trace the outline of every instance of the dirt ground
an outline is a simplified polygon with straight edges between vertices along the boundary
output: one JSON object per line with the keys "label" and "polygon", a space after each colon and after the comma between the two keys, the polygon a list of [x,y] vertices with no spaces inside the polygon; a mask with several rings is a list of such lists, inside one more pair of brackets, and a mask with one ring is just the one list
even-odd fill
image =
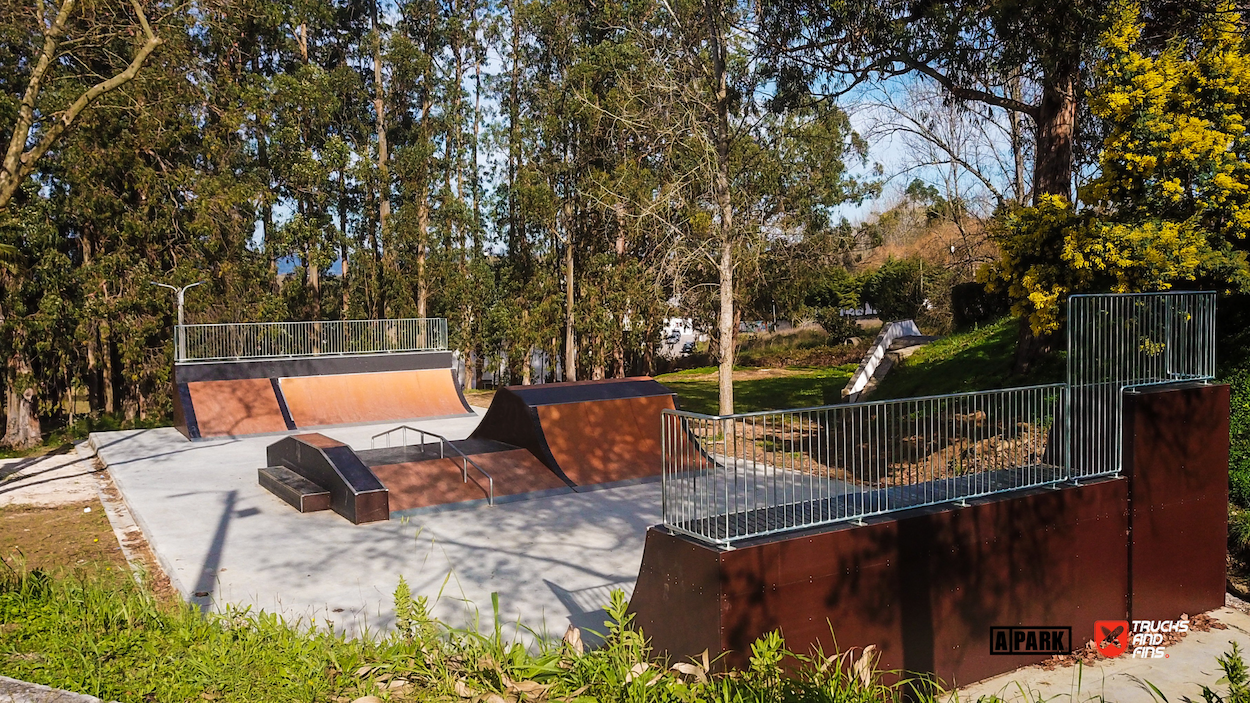
{"label": "dirt ground", "polygon": [[41,569],[52,571],[68,568],[94,568],[102,565],[122,569],[126,568],[126,561],[99,499],[57,506],[8,505],[0,508],[0,556],[13,567],[23,563],[29,569]]}
{"label": "dirt ground", "polygon": [[105,570],[126,573],[132,568],[141,573],[154,593],[163,598],[175,598],[176,594],[107,472],[86,445],[68,445],[38,456],[0,462],[0,559],[11,568],[43,569],[48,571]]}
{"label": "dirt ground", "polygon": [[492,401],[496,391],[492,389],[470,389],[462,391],[469,404],[476,407],[487,408]]}

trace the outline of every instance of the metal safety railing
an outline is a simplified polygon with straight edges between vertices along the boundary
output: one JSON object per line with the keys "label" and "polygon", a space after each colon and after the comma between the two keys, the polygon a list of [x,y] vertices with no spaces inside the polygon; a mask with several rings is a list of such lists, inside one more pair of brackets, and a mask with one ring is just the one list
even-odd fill
{"label": "metal safety railing", "polygon": [[670,528],[716,543],[943,502],[964,500],[997,492],[1054,483],[1067,478],[1063,466],[1065,385],[1056,384],[985,392],[847,404],[795,410],[714,416],[667,410],[662,414],[663,520]]}
{"label": "metal safety railing", "polygon": [[1127,388],[1213,379],[1215,372],[1215,294],[1206,291],[1115,295],[1080,295],[1070,298],[1068,322],[1067,383],[947,395],[722,416],[664,410],[661,421],[663,522],[671,529],[723,547],[737,540],[928,505],[955,502],[1012,490],[1052,485],[1121,471],[1122,396]]}
{"label": "metal safety railing", "polygon": [[401,319],[202,324],[177,326],[175,331],[176,361],[181,362],[237,360],[350,355],[403,352],[444,350],[448,348],[447,320],[443,318],[408,318]]}
{"label": "metal safety railing", "polygon": [[[407,433],[411,431],[420,437],[420,450],[424,455],[426,444],[425,437],[432,437],[438,440],[440,459],[446,458],[445,450],[450,449],[460,457],[462,472],[462,482],[467,483],[470,479],[485,493],[489,504],[494,506],[494,493],[493,478],[471,458],[445,437],[436,433],[406,425],[403,425],[371,436],[371,449],[377,449],[377,440],[386,437],[386,449],[391,447],[391,436],[396,433],[401,433],[401,447],[419,445],[410,445],[407,440]],[[474,478],[469,477],[468,468],[471,464],[487,481],[488,485],[484,487]]]}
{"label": "metal safety railing", "polygon": [[1139,294],[1074,295],[1069,299],[1067,369],[1071,401],[1071,452],[1068,463],[1075,478],[1116,473],[1122,469],[1122,394],[1127,388],[1191,381],[1205,381],[1215,378],[1215,292],[1167,292]]}

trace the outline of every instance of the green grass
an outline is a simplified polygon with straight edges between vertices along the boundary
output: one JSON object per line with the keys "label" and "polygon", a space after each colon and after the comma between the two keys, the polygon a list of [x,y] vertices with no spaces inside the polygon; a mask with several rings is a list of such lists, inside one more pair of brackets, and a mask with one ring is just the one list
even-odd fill
{"label": "green grass", "polygon": [[1040,362],[1026,378],[1012,373],[1018,327],[1015,318],[1004,318],[979,329],[952,334],[919,350],[889,372],[878,388],[871,395],[872,399],[901,398],[995,389],[1027,385],[1062,382],[1064,378],[1064,363],[1062,354],[1054,354]]}
{"label": "green grass", "polygon": [[502,637],[497,599],[494,605],[493,634],[451,629],[430,618],[425,598],[413,599],[403,581],[395,594],[396,628],[351,640],[334,630],[287,622],[273,615],[238,610],[206,615],[184,604],[162,604],[128,578],[62,577],[12,571],[0,581],[0,669],[8,676],[118,701],[218,701],[222,702],[351,701],[371,694],[388,701],[566,701],[570,703],[692,703],[696,701],[755,702],[901,703],[907,683],[886,684],[873,666],[852,666],[852,659],[788,651],[779,633],[769,633],[754,643],[749,668],[724,676],[706,658],[673,668],[655,658],[643,635],[633,628],[623,592],[612,593],[604,646],[585,652],[577,637],[526,647]]}
{"label": "green grass", "polygon": [[[840,366],[821,368],[787,368],[781,376],[736,380],[734,384],[735,412],[747,412],[816,406],[839,402],[841,390],[856,368],[856,364],[845,364]],[[718,387],[715,367],[702,367],[660,376],[656,379],[677,393],[682,410],[715,415],[718,407]]]}

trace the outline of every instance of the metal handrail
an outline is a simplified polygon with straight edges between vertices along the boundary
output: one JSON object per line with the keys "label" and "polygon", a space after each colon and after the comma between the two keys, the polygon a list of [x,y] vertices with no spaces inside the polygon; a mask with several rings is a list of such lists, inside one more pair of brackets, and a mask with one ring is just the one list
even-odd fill
{"label": "metal handrail", "polygon": [[728,545],[739,540],[942,503],[967,504],[967,500],[1008,491],[1057,484],[1070,479],[1058,450],[1065,445],[1066,384],[1049,384],[1027,387],[716,416],[665,409],[661,415],[662,519],[667,528],[713,544]]}
{"label": "metal handrail", "polygon": [[396,353],[423,351],[445,351],[449,347],[446,318],[398,318],[374,320],[341,320],[177,325],[175,336],[176,361],[181,363]]}
{"label": "metal handrail", "polygon": [[[494,504],[493,478],[473,460],[444,436],[425,430],[406,425],[402,425],[371,436],[371,449],[376,449],[376,439],[383,437],[387,438],[386,448],[391,448],[390,437],[394,432],[401,432],[401,446],[409,446],[406,435],[408,430],[418,433],[421,438],[422,453],[424,454],[425,440],[426,435],[439,440],[440,454],[440,459],[445,458],[445,447],[448,447],[460,456],[462,461],[462,483],[469,481],[467,469],[470,464],[487,479],[489,488],[485,489],[487,493],[489,506]],[[481,489],[481,484],[474,478],[474,483]]]}

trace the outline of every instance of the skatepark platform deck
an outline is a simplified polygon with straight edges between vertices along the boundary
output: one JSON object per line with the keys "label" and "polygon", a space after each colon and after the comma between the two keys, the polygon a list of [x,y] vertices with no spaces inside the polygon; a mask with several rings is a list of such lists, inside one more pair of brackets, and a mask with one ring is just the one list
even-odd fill
{"label": "skatepark platform deck", "polygon": [[[257,484],[257,472],[274,437],[223,438],[189,442],[172,428],[95,433],[90,439],[174,585],[186,599],[206,609],[222,609],[228,603],[262,609],[322,626],[328,621],[351,634],[377,632],[393,623],[393,591],[402,575],[416,594],[429,597],[435,615],[454,627],[492,627],[491,593],[498,593],[507,634],[518,623],[557,639],[570,623],[601,631],[607,595],[616,587],[631,593],[641,559],[646,528],[659,520],[660,493],[658,484],[633,485],[581,494],[566,493],[513,503],[426,514],[356,526],[329,511],[301,514]],[[371,436],[394,426],[384,423],[335,429],[335,437],[368,457]],[[452,439],[465,439],[480,419],[476,416],[422,422],[423,427]]]}
{"label": "skatepark platform deck", "polygon": [[565,484],[526,450],[494,440],[465,439],[450,441],[445,449],[438,442],[358,451],[358,455],[375,473],[391,493],[390,504],[393,518],[431,511],[474,507],[488,501],[488,488],[477,468],[472,465],[465,467],[458,450],[467,456],[493,479],[494,502],[500,503],[571,492]]}
{"label": "skatepark platform deck", "polygon": [[[661,470],[660,413],[675,406],[673,393],[649,377],[554,384],[543,387],[514,386],[498,391],[484,420],[467,440],[448,440],[426,429],[402,425],[370,438],[390,442],[398,432],[401,444],[411,433],[423,443],[356,452],[347,447],[328,448],[335,440],[321,434],[298,435],[280,440],[269,447],[269,466],[283,465],[331,492],[333,509],[355,523],[411,515],[415,511],[444,510],[502,501],[509,502],[571,491],[597,490],[607,486],[658,480]],[[355,405],[364,408],[366,396],[409,397],[402,407],[412,407],[412,400],[436,395],[403,387],[414,371],[401,378],[389,378],[392,374],[365,374],[363,378],[323,376],[281,380],[283,391],[293,417],[306,418],[303,405],[312,405],[312,396],[341,397],[360,392]],[[372,512],[359,513],[352,503],[360,492],[348,483],[367,474],[369,484],[382,487]],[[348,420],[342,407],[317,405],[320,420]],[[304,399],[289,390],[300,386],[324,388]],[[282,487],[270,481],[269,486],[280,491]],[[375,406],[369,412],[384,416]]]}

